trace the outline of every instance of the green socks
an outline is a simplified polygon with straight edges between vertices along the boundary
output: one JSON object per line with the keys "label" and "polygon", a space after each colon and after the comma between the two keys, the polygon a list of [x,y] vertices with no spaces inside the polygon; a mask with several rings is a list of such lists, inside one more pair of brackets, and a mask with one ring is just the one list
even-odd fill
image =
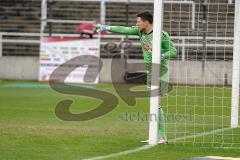
{"label": "green socks", "polygon": [[166,127],[165,129],[166,125],[165,127],[166,123],[165,125],[165,116],[163,110],[161,106],[159,106],[159,120],[158,124],[159,130],[159,138],[161,139],[165,139],[166,140],[167,139],[166,134],[166,130],[165,132]]}

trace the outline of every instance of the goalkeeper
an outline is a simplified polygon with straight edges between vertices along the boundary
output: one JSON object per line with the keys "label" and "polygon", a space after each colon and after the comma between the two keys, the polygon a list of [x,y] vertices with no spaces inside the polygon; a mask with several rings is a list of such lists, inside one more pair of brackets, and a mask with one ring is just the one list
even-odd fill
{"label": "goalkeeper", "polygon": [[[151,87],[152,64],[152,49],[153,27],[153,17],[151,13],[147,12],[143,12],[137,15],[137,19],[136,26],[131,27],[115,26],[101,25],[97,25],[97,31],[102,31],[107,30],[114,33],[129,35],[135,35],[139,36],[142,49],[143,53],[144,60],[146,65],[147,75],[147,88],[150,89]],[[163,31],[162,33],[161,64],[160,62],[161,67],[160,80],[160,95],[167,95],[168,91],[168,83],[169,79],[168,70],[168,59],[171,57],[176,55],[176,48],[167,33]],[[161,144],[165,144],[167,143],[167,139],[165,131],[165,120],[164,113],[162,107],[163,106],[159,106],[159,138],[158,143]]]}

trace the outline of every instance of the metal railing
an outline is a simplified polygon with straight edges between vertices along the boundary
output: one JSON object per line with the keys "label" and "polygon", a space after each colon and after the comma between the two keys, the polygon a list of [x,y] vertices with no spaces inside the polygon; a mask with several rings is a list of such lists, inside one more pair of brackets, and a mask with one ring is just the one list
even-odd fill
{"label": "metal railing", "polygon": [[[2,55],[3,43],[27,44],[39,44],[40,46],[40,39],[41,34],[39,33],[24,33],[4,32],[0,32],[0,55]],[[171,36],[172,41],[179,41],[175,43],[176,47],[181,48],[181,60],[185,61],[186,57],[186,48],[189,47],[196,47],[194,48],[202,47],[202,44],[200,43],[193,42],[189,42],[189,40],[196,40],[200,42],[202,41],[202,37],[190,36]],[[101,35],[101,45],[105,45],[108,43],[105,39],[115,39],[117,45],[125,40],[125,35]],[[216,43],[214,44],[207,44],[207,47],[223,48],[233,48],[233,44],[221,44]],[[206,40],[229,41],[233,41],[233,37],[206,37]],[[55,34],[57,33],[51,35],[54,37],[80,37],[80,35],[78,34]],[[24,37],[32,37],[33,40],[27,40],[23,38],[11,39],[13,38],[4,38],[4,36],[10,36],[17,37],[15,36]],[[132,39],[137,41],[138,37],[136,36],[128,36],[129,39]],[[132,46],[140,46],[140,44],[141,43],[133,41]],[[47,36],[50,34],[45,33],[41,36]],[[125,54],[124,53],[124,49],[121,49],[121,53]],[[95,35],[92,37],[97,38],[98,36],[99,35]],[[39,38],[37,41],[35,38]],[[120,38],[121,42],[118,42]]]}
{"label": "metal railing", "polygon": [[[126,3],[152,3],[155,1],[153,0],[87,0],[90,2],[97,2],[101,3],[100,6],[100,17],[101,23],[105,23],[106,13],[106,2]],[[177,4],[181,5],[183,4],[190,5],[192,6],[191,15],[191,29],[194,30],[195,28],[195,11],[196,5],[194,1],[192,0],[177,0],[179,1],[173,0],[165,0],[164,3],[167,4]],[[48,0],[42,0],[41,11],[42,15],[41,22],[42,23],[41,25],[42,27],[46,26],[46,23],[50,22],[54,22],[71,23],[69,22],[77,23],[77,21],[73,20],[61,20],[51,19],[47,19],[47,4]],[[86,0],[69,0],[67,1],[80,2],[86,2]],[[51,2],[58,1],[62,2],[60,1],[66,2],[66,0],[51,0]]]}

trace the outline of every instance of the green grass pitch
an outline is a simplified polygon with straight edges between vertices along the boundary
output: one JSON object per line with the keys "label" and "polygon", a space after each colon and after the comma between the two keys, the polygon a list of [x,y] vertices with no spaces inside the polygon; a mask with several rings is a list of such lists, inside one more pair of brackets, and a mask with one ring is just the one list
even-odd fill
{"label": "green grass pitch", "polygon": [[[3,160],[67,160],[77,160],[92,157],[106,155],[132,149],[143,146],[140,140],[145,140],[148,136],[148,121],[136,119],[130,120],[123,116],[127,114],[132,115],[137,113],[144,115],[149,114],[149,98],[138,98],[136,106],[130,107],[123,101],[119,97],[119,103],[116,109],[109,113],[101,117],[89,121],[81,122],[69,122],[63,121],[57,118],[54,111],[56,105],[60,100],[67,99],[72,99],[74,102],[70,110],[74,113],[84,112],[93,108],[101,102],[95,99],[80,96],[66,95],[56,92],[50,88],[47,84],[32,82],[10,82],[2,81],[0,84],[0,159]],[[167,116],[167,133],[170,143],[166,145],[159,145],[144,151],[116,157],[110,159],[124,160],[143,159],[147,160],[152,159],[173,160],[182,159],[190,157],[207,156],[213,155],[215,156],[240,157],[240,129],[230,129],[225,131],[213,133],[211,131],[223,128],[229,128],[230,124],[230,106],[231,88],[214,87],[174,86],[168,97],[160,98]],[[111,84],[100,84],[92,87],[117,95]]]}

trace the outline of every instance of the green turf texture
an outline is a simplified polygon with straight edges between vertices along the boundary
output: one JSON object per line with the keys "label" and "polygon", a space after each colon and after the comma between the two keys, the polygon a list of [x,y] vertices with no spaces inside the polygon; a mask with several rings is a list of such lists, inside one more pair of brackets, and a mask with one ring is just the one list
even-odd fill
{"label": "green turf texture", "polygon": [[[62,160],[77,160],[90,157],[106,155],[143,146],[140,142],[148,137],[148,121],[140,120],[128,121],[121,118],[125,113],[132,115],[138,113],[142,115],[149,113],[149,98],[139,98],[136,105],[132,107],[129,106],[119,98],[119,105],[111,112],[99,118],[84,122],[69,122],[63,121],[57,118],[54,111],[56,103],[64,99],[70,99],[74,101],[70,111],[76,113],[88,111],[98,105],[101,101],[90,98],[80,96],[66,95],[56,92],[50,88],[45,84],[33,82],[10,82],[2,81],[0,84],[0,159],[5,160]],[[159,145],[150,149],[109,159],[129,160],[140,159],[149,159],[172,160],[201,156],[225,156],[240,157],[240,130],[239,128],[223,132],[175,141],[173,139],[222,128],[228,128],[230,123],[230,112],[231,88],[227,87],[213,86],[204,87],[198,86],[175,86],[168,97],[161,98],[161,103],[165,106],[164,110],[169,118],[167,122],[167,137],[173,141],[167,145]],[[106,91],[117,95],[111,84],[101,84],[91,87],[97,89]],[[180,119],[176,120],[178,115],[186,115]]]}

